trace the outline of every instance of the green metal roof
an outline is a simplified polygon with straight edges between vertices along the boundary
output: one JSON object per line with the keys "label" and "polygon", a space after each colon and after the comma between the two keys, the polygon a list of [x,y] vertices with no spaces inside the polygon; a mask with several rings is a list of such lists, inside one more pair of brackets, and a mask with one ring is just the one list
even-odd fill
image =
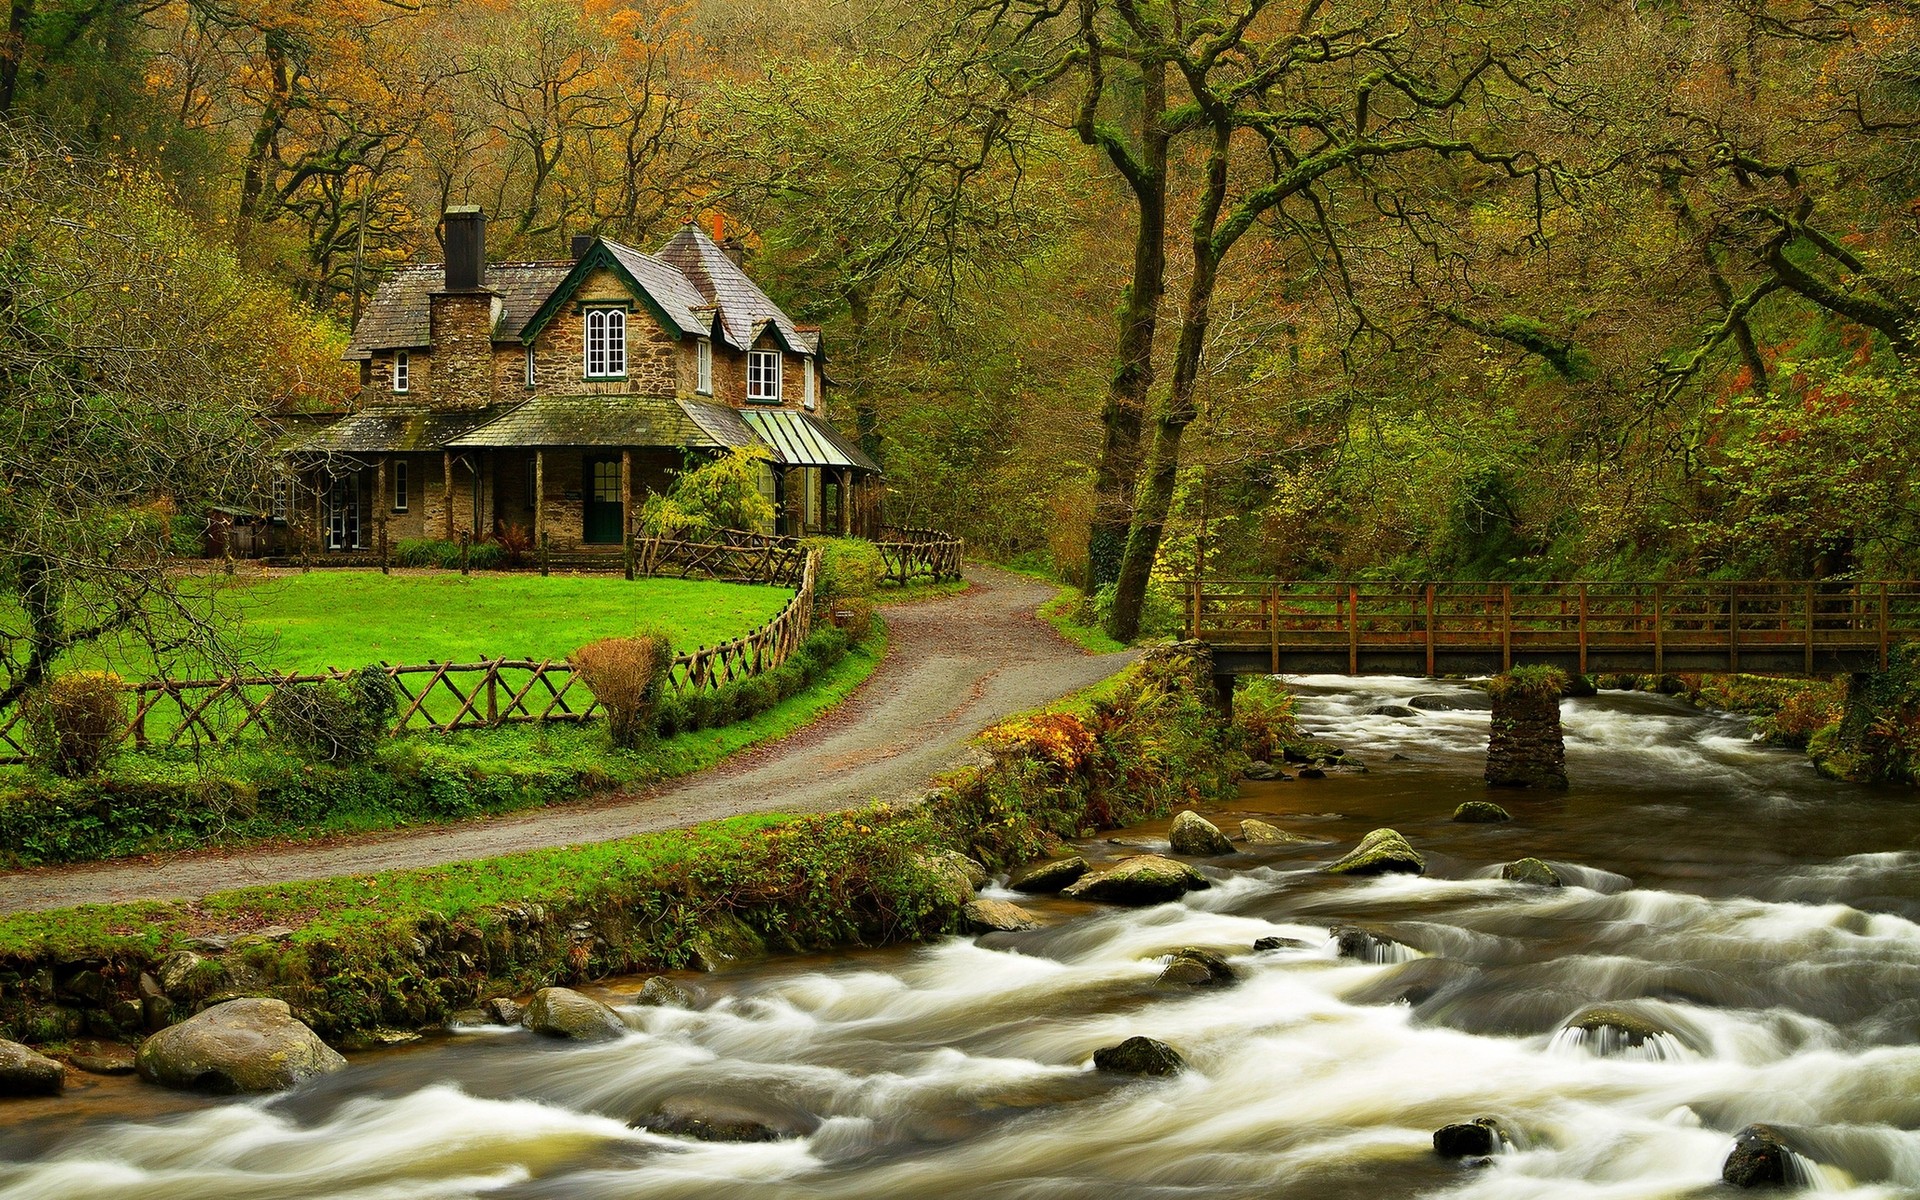
{"label": "green metal roof", "polygon": [[777,461],[789,466],[850,467],[865,471],[880,471],[878,465],[855,445],[824,422],[808,414],[785,410],[763,409],[741,411],[740,417],[759,439],[771,448]]}
{"label": "green metal roof", "polygon": [[528,401],[497,419],[448,441],[449,448],[509,448],[542,446],[647,447],[716,446],[716,442],[672,399],[625,395],[545,396]]}

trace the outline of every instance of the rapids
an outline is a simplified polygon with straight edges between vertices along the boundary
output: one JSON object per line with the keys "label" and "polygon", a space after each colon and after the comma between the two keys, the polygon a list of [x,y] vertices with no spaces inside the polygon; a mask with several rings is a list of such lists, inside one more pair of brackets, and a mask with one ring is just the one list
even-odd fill
{"label": "rapids", "polygon": [[[1753,744],[1744,723],[1657,697],[1615,693],[1565,703],[1570,793],[1492,795],[1516,817],[1504,825],[1452,824],[1455,804],[1489,795],[1479,780],[1488,722],[1469,689],[1418,679],[1300,679],[1302,724],[1368,761],[1370,774],[1247,786],[1234,806],[1206,814],[1230,833],[1249,815],[1325,840],[1315,845],[1267,847],[1200,864],[1215,886],[1175,904],[1130,911],[988,890],[1035,910],[1043,928],[921,947],[786,960],[684,981],[703,996],[696,1011],[622,1007],[633,1033],[613,1043],[571,1048],[498,1026],[467,1029],[405,1048],[352,1056],[353,1068],[280,1098],[225,1100],[172,1096],[127,1081],[88,1080],[62,1100],[0,1106],[0,1195],[12,1200],[338,1200],[957,1197],[1082,1200],[1266,1197],[1614,1200],[1723,1194],[1719,1171],[1737,1129],[1762,1120],[1791,1133],[1800,1189],[1864,1197],[1920,1197],[1920,856],[1911,794],[1822,783],[1800,756]],[[745,1110],[796,1136],[747,1146],[658,1137],[628,1123],[691,1096]],[[1428,857],[1428,876],[1341,880],[1315,870],[1381,825],[1397,827]],[[1172,1043],[1192,1066],[1171,1079],[1136,1081],[1093,1072],[1091,1051],[1140,1033]],[[1165,954],[1184,945],[1221,951],[1241,977],[1228,989],[1169,992],[1154,983]],[[1440,1160],[1430,1149],[1435,1128],[1495,1116],[1512,1139],[1484,1166]],[[1631,1045],[1613,1029],[1566,1029],[1576,1012],[1601,1002],[1626,1006],[1669,1031]],[[1166,847],[1162,822],[1081,844],[1091,859]],[[1338,958],[1329,928],[1354,923],[1399,942],[1365,962]],[[1523,855],[1547,859],[1569,885],[1552,891],[1501,882],[1499,866]],[[597,994],[629,1006],[637,984],[614,980]],[[1372,715],[1420,697],[1417,717]],[[1263,936],[1295,939],[1279,950],[1250,949]]]}

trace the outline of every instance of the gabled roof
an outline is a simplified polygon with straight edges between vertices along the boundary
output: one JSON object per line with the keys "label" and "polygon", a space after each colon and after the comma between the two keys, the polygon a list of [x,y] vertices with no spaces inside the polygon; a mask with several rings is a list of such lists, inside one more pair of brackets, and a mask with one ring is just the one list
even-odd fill
{"label": "gabled roof", "polygon": [[706,302],[718,306],[726,341],[741,350],[749,349],[763,323],[773,323],[784,346],[796,353],[819,353],[818,337],[804,339],[790,319],[697,224],[687,223],[652,257],[674,268],[697,289]]}
{"label": "gabled roof", "polygon": [[[431,343],[431,295],[445,289],[445,266],[437,262],[405,265],[381,283],[356,324],[346,357],[365,360],[376,350],[429,347]],[[575,265],[564,262],[488,263],[485,284],[500,303],[492,339],[497,342],[518,342],[520,330]]]}
{"label": "gabled roof", "polygon": [[663,327],[676,336],[708,336],[713,316],[700,311],[706,305],[702,296],[679,271],[639,251],[604,238],[596,238],[588,250],[567,271],[518,331],[522,340],[535,337],[564,307],[581,285],[597,270],[608,269],[620,278],[642,304],[650,310]]}
{"label": "gabled roof", "polygon": [[879,466],[853,443],[824,422],[810,415],[786,410],[743,410],[738,415],[759,440],[770,447],[777,462],[790,466],[851,467],[866,471],[879,471]]}

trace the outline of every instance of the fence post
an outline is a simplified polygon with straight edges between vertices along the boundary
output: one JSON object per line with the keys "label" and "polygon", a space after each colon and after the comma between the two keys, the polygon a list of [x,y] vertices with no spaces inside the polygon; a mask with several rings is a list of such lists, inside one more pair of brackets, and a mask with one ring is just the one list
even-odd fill
{"label": "fence post", "polygon": [[1501,592],[1502,608],[1501,616],[1502,668],[1503,672],[1511,671],[1513,666],[1512,643],[1512,603],[1511,584],[1502,584]]}
{"label": "fence post", "polygon": [[1739,612],[1738,607],[1739,589],[1737,584],[1730,584],[1728,591],[1728,654],[1729,670],[1738,674],[1739,666]]}
{"label": "fence post", "polygon": [[459,551],[460,575],[465,576],[470,575],[470,552],[472,537],[471,531],[463,529],[459,531]]}
{"label": "fence post", "polygon": [[1812,582],[1807,582],[1805,589],[1805,629],[1806,633],[1805,674],[1810,677],[1813,673],[1814,663],[1814,646],[1816,630],[1815,611],[1815,590]]}
{"label": "fence post", "polygon": [[496,658],[490,661],[485,679],[486,691],[486,713],[488,727],[495,727],[498,723],[497,688],[499,665],[502,660]]}
{"label": "fence post", "polygon": [[1436,636],[1434,627],[1436,590],[1434,583],[1425,585],[1425,604],[1424,627],[1426,663],[1426,676],[1433,679],[1436,675]]}
{"label": "fence post", "polygon": [[543,531],[539,536],[539,575],[544,578],[549,576],[549,570],[550,536]]}
{"label": "fence post", "polygon": [[1349,658],[1349,675],[1359,675],[1358,665],[1359,643],[1358,596],[1357,587],[1349,584],[1348,593]]}
{"label": "fence post", "polygon": [[1582,581],[1578,589],[1578,631],[1579,653],[1579,672],[1583,677],[1588,673],[1589,645],[1589,608],[1588,585]]}
{"label": "fence post", "polygon": [[630,582],[634,581],[636,576],[635,565],[635,534],[629,533],[623,540],[624,577],[626,581]]}
{"label": "fence post", "polygon": [[1654,650],[1654,674],[1664,675],[1664,593],[1662,584],[1656,582],[1653,586]]}

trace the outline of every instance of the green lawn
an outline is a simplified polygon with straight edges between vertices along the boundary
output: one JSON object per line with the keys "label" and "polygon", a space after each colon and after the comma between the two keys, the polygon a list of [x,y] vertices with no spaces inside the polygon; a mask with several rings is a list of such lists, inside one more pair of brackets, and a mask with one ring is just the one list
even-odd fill
{"label": "green lawn", "polygon": [[[648,627],[667,630],[676,649],[685,650],[734,638],[766,622],[786,604],[792,592],[782,588],[699,581],[665,580],[627,581],[617,576],[460,575],[440,572],[383,575],[371,571],[321,570],[259,578],[208,579],[216,614],[236,621],[240,654],[254,666],[278,671],[311,671],[379,662],[400,663],[513,657],[562,659],[585,642]],[[132,679],[152,675],[151,660],[143,653],[97,647],[84,654],[85,665],[109,667]]]}

